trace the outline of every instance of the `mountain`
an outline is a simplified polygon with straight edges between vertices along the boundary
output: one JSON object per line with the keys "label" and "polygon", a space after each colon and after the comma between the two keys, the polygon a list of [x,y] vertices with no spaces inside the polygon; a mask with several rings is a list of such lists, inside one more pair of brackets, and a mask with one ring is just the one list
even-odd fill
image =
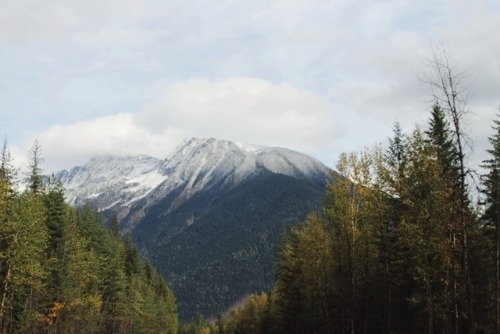
{"label": "mountain", "polygon": [[123,231],[130,231],[136,245],[166,279],[176,295],[181,319],[188,319],[198,314],[209,316],[222,312],[248,293],[270,289],[273,281],[273,267],[280,238],[294,224],[303,220],[311,211],[320,209],[326,181],[332,172],[318,161],[303,154],[282,148],[269,148],[214,139],[193,139],[182,142],[164,161],[147,156],[94,158],[84,166],[61,172],[57,175],[65,186],[67,199],[74,206],[88,202],[105,213],[113,211],[118,213]]}
{"label": "mountain", "polygon": [[89,163],[82,167],[74,167],[70,172],[64,171],[57,173],[56,177],[60,179],[65,187],[66,191],[66,196],[69,203],[76,206],[80,206],[89,201],[102,211],[119,206],[128,206],[144,197],[156,187],[166,180],[166,176],[161,173],[159,169],[162,165],[162,161],[152,157],[142,155],[134,157],[114,157],[110,156],[93,158]]}

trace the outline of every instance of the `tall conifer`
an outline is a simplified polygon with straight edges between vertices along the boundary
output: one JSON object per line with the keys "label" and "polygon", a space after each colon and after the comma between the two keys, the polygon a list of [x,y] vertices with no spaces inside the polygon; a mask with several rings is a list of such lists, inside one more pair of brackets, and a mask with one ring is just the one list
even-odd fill
{"label": "tall conifer", "polygon": [[29,153],[29,171],[28,175],[29,179],[29,190],[34,193],[39,194],[42,192],[44,184],[43,183],[43,178],[41,165],[44,161],[42,154],[42,149],[40,144],[38,140],[35,140],[33,145]]}
{"label": "tall conifer", "polygon": [[484,175],[483,182],[484,188],[483,192],[485,196],[485,209],[484,218],[488,223],[489,228],[494,231],[493,236],[494,254],[492,258],[494,263],[493,267],[494,269],[494,317],[495,324],[494,329],[497,334],[500,332],[500,121],[495,119],[493,128],[495,133],[489,140],[491,147],[488,151],[491,158],[483,162],[488,174]]}

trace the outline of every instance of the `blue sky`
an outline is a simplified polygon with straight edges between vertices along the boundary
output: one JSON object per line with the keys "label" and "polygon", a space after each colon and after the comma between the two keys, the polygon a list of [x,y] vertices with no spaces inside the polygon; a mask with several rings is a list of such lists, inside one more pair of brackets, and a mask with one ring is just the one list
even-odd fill
{"label": "blue sky", "polygon": [[212,137],[268,146],[282,146],[309,154],[332,167],[341,152],[355,151],[378,142],[385,143],[396,120],[409,132],[418,124],[424,125],[429,114],[429,91],[417,78],[427,71],[423,61],[430,53],[430,47],[441,43],[449,50],[458,69],[467,73],[471,84],[470,115],[467,121],[475,152],[470,159],[472,166],[483,159],[491,126],[500,105],[500,4],[497,0],[381,1],[258,0],[246,1],[216,0],[209,1],[87,0],[3,0],[0,5],[0,134],[7,136],[9,147],[18,165],[25,165],[27,153],[36,137],[42,143],[46,172],[83,164],[93,156],[107,154],[133,155],[143,153],[163,158],[186,137]]}

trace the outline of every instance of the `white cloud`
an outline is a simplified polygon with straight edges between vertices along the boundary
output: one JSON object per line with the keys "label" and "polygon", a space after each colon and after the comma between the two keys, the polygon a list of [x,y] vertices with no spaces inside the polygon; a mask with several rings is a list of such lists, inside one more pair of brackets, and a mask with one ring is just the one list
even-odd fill
{"label": "white cloud", "polygon": [[286,83],[274,84],[263,79],[247,78],[234,78],[226,80],[214,81],[201,79],[184,81],[168,87],[163,98],[150,107],[142,111],[137,117],[140,123],[155,132],[163,131],[165,126],[191,130],[199,136],[209,136],[267,145],[278,145],[307,150],[323,141],[327,135],[333,139],[341,133],[341,126],[328,116],[326,103],[313,93],[298,89]]}
{"label": "white cloud", "polygon": [[306,152],[315,151],[328,139],[339,137],[344,129],[327,114],[327,105],[313,93],[299,90],[289,84],[274,84],[261,79],[247,78],[236,78],[221,81],[191,80],[177,83],[166,88],[165,95],[156,102],[137,113],[123,113],[86,120],[67,125],[53,125],[38,136],[46,159],[46,170],[49,172],[82,164],[97,155],[128,155],[147,154],[163,159],[181,140],[191,136],[204,137],[213,137],[270,146],[282,146]]}
{"label": "white cloud", "polygon": [[106,1],[92,0],[81,1],[77,0],[56,0],[49,3],[43,0],[29,0],[25,1],[11,0],[4,0],[0,9],[0,43],[11,44],[23,43],[43,40],[48,41],[54,41],[71,38],[72,34],[82,29],[94,29],[107,24],[113,19],[130,24],[141,20],[146,14],[143,1],[129,0],[110,0]]}
{"label": "white cloud", "polygon": [[38,138],[43,148],[43,152],[46,162],[46,171],[51,172],[64,168],[68,168],[86,163],[92,157],[100,155],[132,155],[147,154],[161,158],[165,158],[168,152],[184,138],[186,134],[181,130],[165,127],[161,133],[154,134],[139,126],[135,123],[133,114],[124,113],[75,123],[68,125],[54,125],[41,134]]}
{"label": "white cloud", "polygon": [[[77,152],[87,156],[105,151],[149,153],[163,158],[168,150],[154,149],[189,136],[211,136],[266,145],[279,145],[313,153],[328,163],[341,151],[355,150],[391,135],[390,130],[394,121],[399,120],[407,130],[427,118],[427,95],[416,77],[424,70],[419,58],[425,55],[431,42],[443,42],[454,54],[460,68],[468,72],[473,80],[471,110],[477,114],[471,122],[472,137],[482,138],[499,106],[498,89],[500,82],[500,41],[495,32],[500,30],[500,9],[497,1],[445,0],[330,1],[320,0],[215,0],[211,2],[184,2],[166,3],[144,0],[53,0],[5,0],[0,7],[0,114],[0,130],[17,143],[38,133],[47,154],[47,163],[55,159],[66,167],[83,161]],[[478,140],[477,151],[484,151],[486,140]]]}

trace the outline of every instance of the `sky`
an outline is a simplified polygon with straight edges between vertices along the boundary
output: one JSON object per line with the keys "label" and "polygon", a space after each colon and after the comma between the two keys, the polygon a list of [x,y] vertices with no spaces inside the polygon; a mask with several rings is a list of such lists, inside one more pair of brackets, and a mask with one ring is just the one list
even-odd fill
{"label": "sky", "polygon": [[426,64],[434,46],[446,49],[456,70],[467,74],[469,115],[465,121],[472,144],[468,165],[474,166],[487,157],[488,142],[500,105],[500,2],[496,0],[358,0],[248,0],[173,1],[165,0],[1,0],[0,5],[0,134],[7,138],[8,147],[17,165],[25,167],[28,153],[36,138],[40,143],[45,161],[41,168],[47,173],[85,164],[92,156],[146,154],[163,159],[184,139],[210,137],[266,146],[281,146],[311,155],[333,168],[340,153],[357,151],[378,143],[386,144],[396,120],[408,134],[418,125],[425,127],[432,103],[431,90],[420,79],[432,72]]}

